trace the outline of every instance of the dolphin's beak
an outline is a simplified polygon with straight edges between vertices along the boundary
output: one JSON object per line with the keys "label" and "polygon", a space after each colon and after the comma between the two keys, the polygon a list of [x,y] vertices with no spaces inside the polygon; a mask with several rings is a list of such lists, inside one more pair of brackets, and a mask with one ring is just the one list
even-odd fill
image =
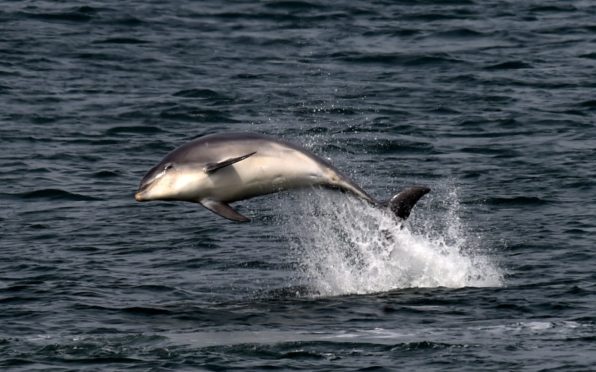
{"label": "dolphin's beak", "polygon": [[135,200],[139,202],[145,201],[149,200],[146,197],[147,190],[153,182],[151,181],[152,182],[148,182],[142,183],[135,194]]}

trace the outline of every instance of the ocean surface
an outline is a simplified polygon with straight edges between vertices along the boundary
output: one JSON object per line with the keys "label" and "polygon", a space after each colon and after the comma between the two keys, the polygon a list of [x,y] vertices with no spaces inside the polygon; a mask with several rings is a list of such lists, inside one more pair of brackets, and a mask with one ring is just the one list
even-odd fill
{"label": "ocean surface", "polygon": [[[182,370],[427,371],[585,371],[596,370],[596,4],[590,0],[308,1],[3,1],[0,10],[0,369],[4,371],[177,371]],[[383,213],[341,193],[311,189],[256,198],[234,205],[253,222],[232,223],[192,203],[168,202],[136,203],[133,196],[143,175],[169,151],[201,135],[232,131],[259,132],[292,141],[327,159],[380,200],[410,185],[428,185],[433,191],[421,200],[402,229]]]}

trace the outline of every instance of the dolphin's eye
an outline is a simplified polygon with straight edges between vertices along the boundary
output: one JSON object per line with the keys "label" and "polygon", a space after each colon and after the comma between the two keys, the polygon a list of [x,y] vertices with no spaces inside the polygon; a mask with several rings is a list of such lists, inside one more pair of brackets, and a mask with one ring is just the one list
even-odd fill
{"label": "dolphin's eye", "polygon": [[169,163],[165,165],[164,170],[165,171],[167,171],[173,168],[175,166],[171,163]]}

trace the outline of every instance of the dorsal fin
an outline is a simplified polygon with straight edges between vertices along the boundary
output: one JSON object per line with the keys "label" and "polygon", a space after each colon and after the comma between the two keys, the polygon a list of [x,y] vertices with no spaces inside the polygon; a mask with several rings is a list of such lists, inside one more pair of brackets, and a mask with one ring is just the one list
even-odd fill
{"label": "dorsal fin", "polygon": [[245,159],[255,154],[256,152],[256,151],[245,155],[233,158],[231,158],[215,163],[209,163],[205,165],[204,170],[207,174],[211,174],[222,168],[226,167],[233,164]]}

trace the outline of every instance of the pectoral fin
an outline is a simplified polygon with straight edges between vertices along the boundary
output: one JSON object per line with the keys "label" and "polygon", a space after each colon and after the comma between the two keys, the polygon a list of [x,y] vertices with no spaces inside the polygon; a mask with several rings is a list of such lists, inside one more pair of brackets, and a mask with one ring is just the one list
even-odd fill
{"label": "pectoral fin", "polygon": [[215,213],[227,219],[238,222],[246,222],[250,221],[250,219],[240,214],[227,204],[225,203],[208,199],[200,200],[201,205]]}
{"label": "pectoral fin", "polygon": [[220,169],[228,166],[238,162],[247,158],[255,154],[257,152],[253,152],[239,157],[231,158],[215,163],[209,163],[205,165],[204,169],[207,174],[211,174]]}

